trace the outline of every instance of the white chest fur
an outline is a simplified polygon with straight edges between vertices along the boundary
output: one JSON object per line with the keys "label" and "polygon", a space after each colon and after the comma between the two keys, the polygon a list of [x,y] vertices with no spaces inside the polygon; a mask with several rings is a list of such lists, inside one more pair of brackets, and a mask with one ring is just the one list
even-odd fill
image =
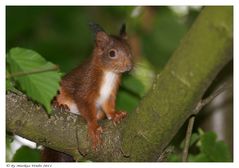
{"label": "white chest fur", "polygon": [[98,107],[102,105],[109,97],[112,91],[115,86],[117,78],[117,74],[116,74],[112,72],[104,72],[103,78],[100,88],[99,92],[99,96],[96,102],[96,104]]}

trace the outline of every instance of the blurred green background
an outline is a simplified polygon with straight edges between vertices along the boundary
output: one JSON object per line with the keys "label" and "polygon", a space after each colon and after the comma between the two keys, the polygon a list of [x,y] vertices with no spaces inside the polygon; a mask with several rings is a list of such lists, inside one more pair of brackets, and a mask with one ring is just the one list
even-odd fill
{"label": "blurred green background", "polygon": [[129,41],[136,61],[134,71],[124,76],[123,83],[118,96],[117,103],[117,108],[122,108],[128,111],[132,111],[136,107],[139,100],[147,91],[150,88],[155,72],[162,70],[174,50],[178,45],[181,39],[188,29],[200,11],[200,8],[184,7],[135,7],[131,6],[99,7],[16,7],[12,6],[7,8],[7,42],[7,51],[14,47],[21,47],[31,49],[39,53],[48,60],[60,66],[61,72],[66,73],[82,62],[85,58],[90,57],[94,44],[93,34],[89,28],[89,22],[95,22],[99,24],[110,34],[118,34],[121,24],[126,22]]}
{"label": "blurred green background", "polygon": [[[160,7],[118,6],[84,7],[70,6],[66,7],[28,6],[7,6],[6,15],[6,28],[7,32],[6,41],[6,48],[7,52],[14,47],[21,47],[31,49],[39,53],[48,60],[60,66],[60,70],[64,73],[68,72],[73,68],[81,63],[85,58],[90,57],[94,44],[93,35],[88,26],[89,22],[95,22],[99,24],[110,34],[118,34],[121,23],[126,23],[129,40],[135,60],[135,67],[133,71],[125,75],[117,98],[117,108],[123,109],[129,112],[133,111],[141,99],[147,92],[151,85],[155,73],[160,73],[172,54],[179,44],[181,39],[188,30],[200,12],[202,7],[190,7],[180,6],[168,7],[164,6]],[[38,161],[36,151],[31,151],[33,158],[28,157],[23,159],[19,156],[24,156],[24,152],[30,149],[25,147],[21,150],[22,154],[13,157],[13,161]],[[7,160],[10,161],[15,152],[10,144],[17,141],[16,139],[7,137],[7,143]]]}
{"label": "blurred green background", "polygon": [[126,7],[7,7],[7,51],[11,48],[17,46],[33,49],[43,55],[48,60],[60,65],[62,71],[65,72],[69,71],[73,67],[77,65],[85,58],[90,56],[93,45],[93,36],[89,29],[88,23],[92,21],[99,23],[108,33],[117,34],[122,23],[126,23],[130,40],[137,42],[135,49],[137,49],[135,57],[139,57],[143,56],[158,70],[162,69],[175,48],[176,48],[180,40],[191,24],[197,15],[199,11],[194,8],[188,8],[177,13],[173,9],[175,8],[161,7],[133,7],[130,6]]}

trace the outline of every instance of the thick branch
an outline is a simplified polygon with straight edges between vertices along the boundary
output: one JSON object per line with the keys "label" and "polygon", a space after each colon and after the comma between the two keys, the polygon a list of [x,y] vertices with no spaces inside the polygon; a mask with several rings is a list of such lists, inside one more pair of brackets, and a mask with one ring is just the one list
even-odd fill
{"label": "thick branch", "polygon": [[123,132],[123,150],[130,154],[129,160],[146,161],[155,161],[159,156],[162,151],[169,143],[179,129],[191,114],[202,97],[205,91],[209,86],[217,74],[222,68],[232,57],[232,15],[233,17],[232,7],[205,7],[202,11],[192,27],[181,42],[181,44],[175,52],[160,75],[158,75],[153,84],[152,88],[136,110],[136,112],[129,116],[128,121]]}
{"label": "thick branch", "polygon": [[[35,105],[24,96],[11,93],[7,95],[7,130],[49,147],[73,155],[77,159],[81,157],[80,152],[88,155],[84,158],[99,161],[156,161],[162,151],[168,144],[181,126],[192,113],[207,88],[224,65],[231,59],[232,41],[232,7],[205,7],[192,27],[185,37],[165,68],[157,77],[154,82],[152,88],[142,101],[137,109],[120,125],[122,127],[115,127],[109,122],[102,122],[104,130],[102,137],[104,142],[99,150],[95,152],[90,152],[90,148],[89,141],[87,137],[86,124],[82,119],[77,120],[77,116],[67,113],[57,113],[49,118],[41,107]],[[79,142],[77,146],[77,138]]]}
{"label": "thick branch", "polygon": [[[119,154],[118,158],[123,156],[119,145],[120,141],[119,139],[120,135],[119,129],[110,122],[101,122],[104,128],[104,132],[102,137],[104,142],[100,149],[97,151],[91,152],[91,145],[87,133],[87,127],[86,123],[82,118],[77,115],[68,112],[58,111],[54,111],[52,116],[48,116],[42,107],[35,104],[30,100],[23,94],[20,92],[18,93],[8,93],[6,97],[7,117],[7,130],[15,134],[19,135],[42,145],[67,153],[71,155],[77,160],[85,159],[98,160],[112,160],[111,156],[113,153],[114,157]],[[112,154],[107,156],[108,155],[102,155],[102,153],[112,153]]]}

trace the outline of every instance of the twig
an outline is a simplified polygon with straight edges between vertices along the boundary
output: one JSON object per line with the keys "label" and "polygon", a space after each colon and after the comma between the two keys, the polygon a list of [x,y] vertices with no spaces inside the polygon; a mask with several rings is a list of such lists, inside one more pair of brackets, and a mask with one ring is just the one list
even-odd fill
{"label": "twig", "polygon": [[187,162],[188,156],[188,152],[190,144],[190,141],[192,133],[194,123],[195,119],[195,115],[193,115],[189,118],[188,125],[186,135],[185,140],[183,152],[182,156],[182,160],[183,162]]}
{"label": "twig", "polygon": [[188,157],[188,152],[190,144],[190,141],[192,133],[194,123],[196,115],[195,117],[195,115],[199,113],[203,107],[209,103],[216,97],[227,89],[231,88],[233,86],[231,85],[227,86],[224,86],[219,89],[213,93],[208,97],[204,99],[201,100],[196,107],[189,119],[188,124],[185,140],[182,156],[182,161],[185,162],[187,161]]}
{"label": "twig", "polygon": [[174,150],[174,146],[170,146],[168,147],[162,152],[157,160],[157,162],[163,162],[167,161],[168,157],[172,154]]}
{"label": "twig", "polygon": [[40,69],[36,69],[31,71],[25,72],[18,72],[10,74],[7,74],[7,77],[5,78],[9,79],[9,78],[22,76],[29,75],[37,73],[40,73],[50,71],[54,71],[59,70],[59,67],[57,65],[53,65],[55,66],[49,68],[48,66],[48,68]]}
{"label": "twig", "polygon": [[208,97],[204,99],[201,100],[197,105],[194,111],[193,110],[193,114],[196,114],[200,112],[203,107],[209,103],[216,97],[227,89],[231,88],[233,86],[231,85],[226,85],[228,86],[224,86],[219,89],[213,93]]}

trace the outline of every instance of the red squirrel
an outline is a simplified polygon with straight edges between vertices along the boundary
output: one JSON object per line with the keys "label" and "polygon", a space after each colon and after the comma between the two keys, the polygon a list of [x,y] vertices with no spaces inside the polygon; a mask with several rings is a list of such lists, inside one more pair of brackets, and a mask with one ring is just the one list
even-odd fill
{"label": "red squirrel", "polygon": [[60,86],[59,94],[56,98],[56,101],[59,106],[65,106],[70,110],[68,111],[81,115],[86,120],[88,127],[88,131],[92,141],[93,149],[100,143],[100,135],[102,132],[101,126],[99,126],[98,121],[106,117],[115,124],[119,123],[126,115],[127,113],[123,111],[116,111],[115,106],[116,95],[120,82],[122,73],[131,70],[133,65],[132,60],[132,56],[130,48],[126,40],[126,27],[124,23],[120,30],[119,36],[109,35],[97,24],[94,23],[89,25],[95,34],[95,46],[93,50],[92,57],[82,64],[74,69],[63,77]]}

